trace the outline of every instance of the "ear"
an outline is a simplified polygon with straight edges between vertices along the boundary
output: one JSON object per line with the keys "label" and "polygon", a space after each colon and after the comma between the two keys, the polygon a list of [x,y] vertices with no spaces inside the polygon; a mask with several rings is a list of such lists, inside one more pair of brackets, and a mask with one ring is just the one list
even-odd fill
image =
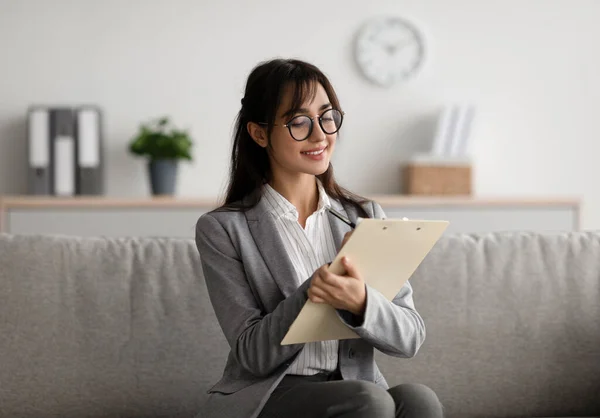
{"label": "ear", "polygon": [[266,148],[268,144],[268,141],[266,129],[262,126],[254,122],[247,122],[247,130],[252,139],[261,147]]}

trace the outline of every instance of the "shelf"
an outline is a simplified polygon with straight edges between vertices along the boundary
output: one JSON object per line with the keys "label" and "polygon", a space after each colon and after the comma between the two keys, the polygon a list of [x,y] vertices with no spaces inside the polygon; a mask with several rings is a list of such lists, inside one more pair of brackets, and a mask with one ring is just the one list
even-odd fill
{"label": "shelf", "polygon": [[[203,198],[161,197],[136,198],[100,196],[96,197],[87,196],[67,197],[32,196],[0,196],[0,209],[29,208],[125,208],[130,207],[141,208],[145,207],[156,208],[213,208],[217,206],[217,199]],[[476,197],[460,196],[454,197],[432,196],[384,195],[365,196],[375,201],[383,207],[410,206],[416,207],[423,206],[440,206],[444,207],[451,206],[477,207],[486,206],[558,206],[580,207],[580,200],[575,198],[551,198],[489,197]]]}
{"label": "shelf", "polygon": [[[83,236],[167,236],[192,237],[194,226],[199,216],[217,207],[219,201],[215,198],[169,197],[138,197],[80,196],[64,198],[49,196],[1,196],[0,201],[0,231],[18,233],[68,234]],[[389,218],[404,217],[419,219],[445,219],[451,222],[448,232],[481,232],[515,230],[559,230],[563,231],[580,230],[580,202],[577,198],[554,197],[411,196],[405,195],[372,195],[367,197],[379,203]]]}

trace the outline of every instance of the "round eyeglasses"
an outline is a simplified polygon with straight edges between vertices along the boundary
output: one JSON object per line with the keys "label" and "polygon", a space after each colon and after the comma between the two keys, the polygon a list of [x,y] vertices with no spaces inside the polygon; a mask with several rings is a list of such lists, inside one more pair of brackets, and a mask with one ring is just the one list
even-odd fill
{"label": "round eyeglasses", "polygon": [[[287,127],[292,138],[297,141],[304,141],[312,134],[314,123],[312,118],[306,115],[298,115],[293,118],[287,123],[283,125],[273,125],[276,126],[280,126]],[[317,116],[319,125],[325,134],[333,134],[339,131],[343,121],[344,113],[336,109],[330,109]]]}

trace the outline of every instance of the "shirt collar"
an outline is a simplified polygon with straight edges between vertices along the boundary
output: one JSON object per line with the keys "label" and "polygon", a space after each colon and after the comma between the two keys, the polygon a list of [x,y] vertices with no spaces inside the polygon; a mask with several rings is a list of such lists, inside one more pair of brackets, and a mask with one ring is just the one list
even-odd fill
{"label": "shirt collar", "polygon": [[[267,201],[270,213],[278,218],[287,215],[293,215],[296,219],[298,216],[297,208],[284,197],[267,183],[263,187],[263,196]],[[319,196],[318,206],[315,213],[321,213],[332,203],[329,197],[326,193],[321,181],[317,179],[317,185]]]}
{"label": "shirt collar", "polygon": [[320,180],[317,179],[317,185],[319,193],[319,201],[318,205],[317,212],[322,212],[328,207],[331,205],[331,201],[324,188]]}

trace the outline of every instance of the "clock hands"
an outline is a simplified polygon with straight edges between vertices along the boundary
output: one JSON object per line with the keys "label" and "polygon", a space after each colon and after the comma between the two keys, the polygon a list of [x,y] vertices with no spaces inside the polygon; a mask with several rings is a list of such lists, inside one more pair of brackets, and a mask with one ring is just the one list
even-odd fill
{"label": "clock hands", "polygon": [[408,46],[413,42],[409,39],[399,44],[391,44],[387,43],[384,45],[384,49],[388,52],[389,55],[395,55],[397,51],[397,50],[401,50]]}

